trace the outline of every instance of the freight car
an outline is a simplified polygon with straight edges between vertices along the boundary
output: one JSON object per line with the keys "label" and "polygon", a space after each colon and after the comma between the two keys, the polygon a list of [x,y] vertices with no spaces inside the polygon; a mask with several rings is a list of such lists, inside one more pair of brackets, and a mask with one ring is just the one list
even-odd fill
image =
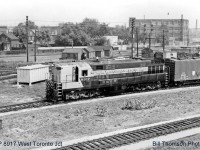
{"label": "freight car", "polygon": [[46,98],[49,100],[55,100],[57,101],[61,100],[76,99],[88,97],[92,97],[97,96],[103,94],[109,94],[114,92],[118,92],[139,90],[152,89],[159,88],[168,84],[168,72],[165,67],[164,63],[154,63],[150,60],[134,59],[127,60],[116,60],[94,61],[85,61],[65,63],[56,63],[52,68],[52,79],[46,81]]}
{"label": "freight car", "polygon": [[165,64],[169,69],[169,84],[172,86],[178,85],[179,86],[186,84],[196,83],[200,83],[200,59],[198,58],[194,58],[192,59],[165,59]]}

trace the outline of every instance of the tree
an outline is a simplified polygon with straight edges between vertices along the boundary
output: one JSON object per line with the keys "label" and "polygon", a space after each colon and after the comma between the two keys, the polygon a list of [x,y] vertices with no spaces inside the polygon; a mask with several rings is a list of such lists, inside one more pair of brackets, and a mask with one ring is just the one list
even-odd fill
{"label": "tree", "polygon": [[[25,40],[26,42],[26,24],[24,23],[19,23],[18,26],[14,27],[13,32],[14,35],[19,38],[19,41],[23,43]],[[34,29],[38,29],[38,26],[35,25],[35,23],[29,20],[28,23],[29,30]]]}
{"label": "tree", "polygon": [[40,31],[38,39],[39,40],[41,45],[45,46],[49,45],[48,44],[51,40],[50,35],[48,30],[44,30],[46,31]]}
{"label": "tree", "polygon": [[126,26],[121,26],[117,25],[117,26],[114,27],[116,28],[111,28],[111,34],[117,36],[118,36],[119,40],[123,40],[125,42],[122,44],[128,44],[128,40],[129,42],[131,40],[130,36],[130,32],[129,32],[128,28],[124,27]]}
{"label": "tree", "polygon": [[72,44],[72,40],[73,42],[73,44],[77,46],[84,46],[89,45],[90,42],[91,44],[91,38],[83,31],[82,27],[78,24],[69,23],[65,23],[61,28],[61,34],[57,36],[56,37],[55,44],[59,46],[71,46]]}
{"label": "tree", "polygon": [[109,42],[110,41],[107,41],[105,37],[100,37],[102,38],[96,39],[94,41],[94,45],[97,46],[103,46],[110,45]]}
{"label": "tree", "polygon": [[90,36],[91,38],[95,38],[99,36],[101,35],[99,35],[100,23],[99,24],[98,20],[94,19],[85,18],[81,24],[80,24],[84,32]]}
{"label": "tree", "polygon": [[108,24],[103,23],[100,25],[99,32],[99,36],[111,35],[111,31],[109,27],[108,28]]}

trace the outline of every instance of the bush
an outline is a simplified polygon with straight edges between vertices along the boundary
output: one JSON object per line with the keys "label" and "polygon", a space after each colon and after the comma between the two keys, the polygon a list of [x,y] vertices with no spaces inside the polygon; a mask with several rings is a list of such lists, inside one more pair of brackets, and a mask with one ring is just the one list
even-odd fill
{"label": "bush", "polygon": [[97,106],[96,109],[96,116],[103,117],[105,117],[105,114],[107,111],[106,107],[101,106]]}
{"label": "bush", "polygon": [[121,108],[123,109],[122,110],[126,109],[127,110],[136,110],[149,109],[154,108],[156,104],[156,101],[152,100],[145,101],[135,100],[133,105],[133,102],[129,100],[130,101],[125,102],[125,106]]}

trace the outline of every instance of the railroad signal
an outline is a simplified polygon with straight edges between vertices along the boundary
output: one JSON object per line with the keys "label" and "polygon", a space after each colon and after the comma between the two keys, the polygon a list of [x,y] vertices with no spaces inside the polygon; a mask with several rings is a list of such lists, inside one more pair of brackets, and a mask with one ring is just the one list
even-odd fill
{"label": "railroad signal", "polygon": [[130,27],[133,29],[135,28],[135,18],[129,18]]}
{"label": "railroad signal", "polygon": [[28,16],[26,16],[26,26],[28,26]]}

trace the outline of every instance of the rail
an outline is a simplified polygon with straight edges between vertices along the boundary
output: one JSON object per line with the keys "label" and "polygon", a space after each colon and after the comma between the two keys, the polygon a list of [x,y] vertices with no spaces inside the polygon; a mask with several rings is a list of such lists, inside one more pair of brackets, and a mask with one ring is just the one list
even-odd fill
{"label": "rail", "polygon": [[152,127],[145,128],[132,131],[118,134],[110,136],[92,140],[83,142],[54,149],[52,150],[102,150],[109,149],[138,142],[144,140],[156,137],[163,135],[169,134],[185,130],[197,127],[200,127],[200,117],[196,117],[194,118],[186,119],[168,123],[163,124],[154,126]]}

